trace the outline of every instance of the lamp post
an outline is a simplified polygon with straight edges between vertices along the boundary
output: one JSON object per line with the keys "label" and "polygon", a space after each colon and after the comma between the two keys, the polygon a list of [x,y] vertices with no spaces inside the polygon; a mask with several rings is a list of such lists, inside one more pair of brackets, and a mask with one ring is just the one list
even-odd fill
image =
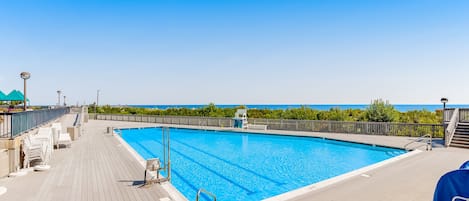
{"label": "lamp post", "polygon": [[97,99],[96,104],[98,107],[99,103],[99,96],[100,90],[97,90]]}
{"label": "lamp post", "polygon": [[95,110],[95,119],[97,119],[97,108],[99,104],[99,95],[100,91],[98,88],[97,93],[96,101]]}
{"label": "lamp post", "polygon": [[24,81],[24,108],[23,108],[25,112],[27,109],[27,102],[26,104],[27,100],[26,85],[26,80],[30,78],[30,73],[28,72],[22,72],[20,75],[20,76]]}
{"label": "lamp post", "polygon": [[57,106],[60,107],[60,96],[62,91],[61,90],[57,90],[58,97],[58,101]]}
{"label": "lamp post", "polygon": [[443,112],[442,116],[443,120],[442,119],[443,131],[443,140],[446,140],[446,131],[445,118],[445,114],[446,104],[448,101],[448,99],[444,97],[440,100],[442,104],[443,102],[443,109],[442,113]]}

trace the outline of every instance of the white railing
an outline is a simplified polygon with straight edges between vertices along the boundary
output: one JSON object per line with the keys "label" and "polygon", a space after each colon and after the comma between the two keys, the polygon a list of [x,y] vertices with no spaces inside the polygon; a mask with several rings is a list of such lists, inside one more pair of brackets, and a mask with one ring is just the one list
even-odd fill
{"label": "white railing", "polygon": [[449,145],[451,142],[455,132],[460,119],[459,110],[459,108],[456,108],[452,113],[452,115],[449,123],[445,130],[445,146],[449,146]]}
{"label": "white railing", "polygon": [[[363,134],[374,135],[402,136],[417,137],[427,134],[432,134],[433,137],[443,137],[443,128],[442,124],[419,124],[401,123],[379,122],[351,122],[329,121],[301,120],[271,119],[254,119],[253,118],[249,119],[249,124],[266,125],[268,129],[275,130],[306,131],[317,132]],[[234,123],[232,118],[219,117],[177,116],[164,116],[142,115],[107,114],[98,114],[96,119],[101,120],[140,122],[152,123],[171,124],[186,125],[204,127],[232,127]],[[91,114],[91,119],[95,119],[96,114]]]}

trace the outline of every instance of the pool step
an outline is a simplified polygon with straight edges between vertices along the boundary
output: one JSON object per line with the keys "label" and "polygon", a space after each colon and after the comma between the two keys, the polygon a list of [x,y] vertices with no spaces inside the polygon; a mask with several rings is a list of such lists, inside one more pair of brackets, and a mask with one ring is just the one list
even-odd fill
{"label": "pool step", "polygon": [[392,157],[394,157],[402,154],[402,151],[387,151],[386,154]]}

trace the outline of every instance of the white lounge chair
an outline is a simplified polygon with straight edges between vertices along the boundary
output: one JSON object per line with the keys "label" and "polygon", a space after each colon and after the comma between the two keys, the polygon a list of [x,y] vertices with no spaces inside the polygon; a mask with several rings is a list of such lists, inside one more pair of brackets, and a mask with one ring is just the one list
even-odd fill
{"label": "white lounge chair", "polygon": [[58,150],[60,147],[60,145],[71,146],[72,141],[70,136],[69,133],[61,133],[61,127],[52,127],[53,137],[54,140],[54,144],[57,148]]}
{"label": "white lounge chair", "polygon": [[32,140],[33,139],[36,141],[40,141],[44,142],[47,146],[45,148],[45,154],[40,165],[36,165],[33,170],[40,171],[44,171],[50,169],[50,167],[48,163],[52,154],[53,148],[53,135],[51,127],[43,127],[41,128],[40,128],[37,134],[33,136]]}
{"label": "white lounge chair", "polygon": [[24,138],[23,143],[23,151],[25,155],[24,160],[24,166],[27,168],[31,167],[30,166],[30,162],[34,160],[39,160],[42,162],[46,161],[47,144],[45,142],[41,141],[36,141],[29,135]]}
{"label": "white lounge chair", "polygon": [[51,128],[56,128],[54,129],[58,130],[59,133],[62,133],[62,127],[61,123],[52,123]]}
{"label": "white lounge chair", "polygon": [[43,128],[39,128],[39,130],[37,134],[33,136],[33,139],[36,141],[42,141],[46,143],[47,143],[47,149],[48,153],[46,153],[50,155],[52,154],[54,142],[53,141],[52,129],[49,127],[41,127]]}

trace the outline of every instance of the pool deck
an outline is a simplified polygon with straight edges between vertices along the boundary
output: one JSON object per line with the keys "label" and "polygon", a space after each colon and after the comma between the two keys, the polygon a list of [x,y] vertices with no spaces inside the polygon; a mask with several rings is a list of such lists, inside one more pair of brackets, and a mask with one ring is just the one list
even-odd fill
{"label": "pool deck", "polygon": [[438,179],[445,173],[459,168],[461,164],[469,159],[469,150],[456,148],[437,148],[432,151],[419,153],[418,155],[400,160],[388,165],[367,172],[365,176],[358,176],[306,194],[293,200],[298,201],[321,200],[334,200],[361,201],[365,200],[396,201],[406,200],[407,201],[424,201],[433,200],[433,195]]}
{"label": "pool deck", "polygon": [[[156,200],[169,196],[161,185],[153,185],[149,188],[139,188],[143,175],[143,168],[140,161],[127,150],[125,146],[115,136],[105,133],[108,126],[121,128],[160,126],[158,124],[131,122],[109,121],[100,121],[90,120],[85,126],[83,136],[72,144],[72,148],[65,148],[55,151],[50,162],[51,170],[44,172],[34,172],[22,177],[0,179],[0,186],[5,186],[8,190],[6,194],[0,196],[0,200],[137,200],[141,201]],[[310,200],[358,200],[363,201],[370,200],[400,200],[423,201],[432,200],[434,189],[439,177],[447,172],[458,168],[464,161],[469,160],[469,149],[449,148],[444,148],[440,146],[430,151],[425,151],[367,172],[363,176],[358,175],[322,188],[315,189],[291,200],[305,201]],[[314,136],[347,141],[352,141],[392,147],[401,147],[416,138],[327,133],[280,131],[266,131],[273,134]],[[71,124],[72,119],[69,115],[62,119],[62,123],[66,126]],[[226,128],[219,128],[184,126],[180,127],[204,129],[227,130]],[[255,132],[266,132],[264,131],[251,131]]]}
{"label": "pool deck", "polygon": [[[145,187],[141,187],[143,177],[144,169],[136,160],[119,142],[116,138],[109,134],[105,134],[105,130],[107,123],[103,122],[92,121],[84,125],[84,133],[81,138],[73,142],[71,148],[67,148],[55,149],[52,155],[50,163],[51,169],[44,172],[29,172],[26,176],[0,179],[0,186],[7,187],[7,192],[0,196],[0,200],[23,201],[53,201],[64,200],[79,201],[83,200],[96,201],[125,201],[129,200],[142,201],[154,201],[160,198],[168,197],[168,194],[162,189],[160,185],[153,185]],[[75,115],[67,115],[61,119],[62,127],[71,126],[74,120]]]}

